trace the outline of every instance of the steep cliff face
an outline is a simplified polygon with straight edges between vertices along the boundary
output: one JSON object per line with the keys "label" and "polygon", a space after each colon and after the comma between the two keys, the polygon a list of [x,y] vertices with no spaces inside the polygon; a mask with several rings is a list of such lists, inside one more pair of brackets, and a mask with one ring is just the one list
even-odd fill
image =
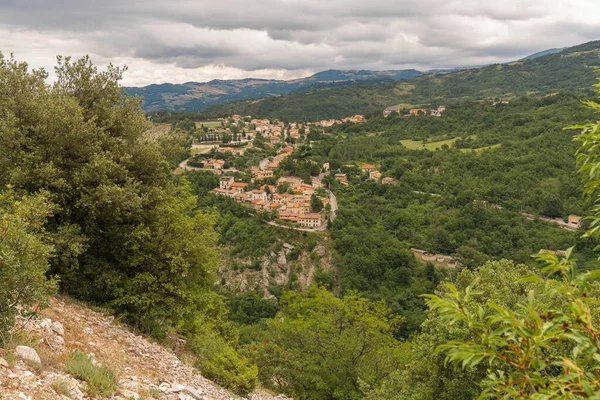
{"label": "steep cliff face", "polygon": [[[226,400],[241,399],[201,376],[199,372],[185,362],[186,355],[178,351],[179,356],[173,351],[133,333],[112,317],[90,309],[65,298],[54,298],[50,309],[41,311],[41,319],[20,322],[24,332],[15,336],[0,352],[0,400],[59,400],[110,399]],[[84,379],[76,379],[77,373],[69,372],[68,361],[75,351],[83,353],[94,365],[107,367],[114,372],[116,386],[110,395],[92,394]],[[255,400],[285,399],[285,395],[275,397],[263,392],[257,392],[249,395],[248,399]],[[171,338],[173,348],[177,349],[178,338]]]}
{"label": "steep cliff face", "polygon": [[242,292],[259,289],[263,291],[266,298],[272,298],[275,292],[283,288],[298,290],[304,290],[313,283],[326,279],[335,287],[337,286],[338,274],[332,263],[332,252],[330,248],[330,239],[327,235],[323,235],[318,243],[291,244],[282,242],[266,254],[260,258],[228,259],[220,272],[222,286],[230,292]]}

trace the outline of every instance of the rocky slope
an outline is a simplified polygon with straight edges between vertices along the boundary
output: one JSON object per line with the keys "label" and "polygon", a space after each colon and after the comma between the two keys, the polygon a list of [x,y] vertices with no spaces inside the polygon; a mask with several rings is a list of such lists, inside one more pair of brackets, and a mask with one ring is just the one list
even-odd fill
{"label": "rocky slope", "polygon": [[270,290],[274,286],[285,287],[298,290],[304,290],[315,282],[315,275],[319,270],[332,274],[334,287],[338,287],[339,273],[333,265],[329,234],[323,233],[319,235],[319,242],[313,247],[306,248],[298,247],[302,242],[292,244],[284,243],[278,248],[272,249],[260,258],[229,258],[219,272],[222,278],[222,285],[229,291],[233,293],[250,291],[260,289],[268,299],[274,297]]}
{"label": "rocky slope", "polygon": [[[54,298],[50,308],[41,312],[41,318],[21,322],[25,334],[13,339],[4,349],[0,348],[0,400],[82,400],[103,397],[91,397],[86,394],[86,383],[76,379],[65,371],[65,362],[70,351],[79,350],[91,356],[94,363],[105,365],[113,369],[118,380],[118,387],[110,399],[226,400],[241,399],[201,376],[199,372],[184,362],[170,350],[130,331],[112,317],[92,310],[65,298]],[[266,393],[258,392],[249,396],[249,400],[263,400],[286,399],[282,395],[274,397]]]}

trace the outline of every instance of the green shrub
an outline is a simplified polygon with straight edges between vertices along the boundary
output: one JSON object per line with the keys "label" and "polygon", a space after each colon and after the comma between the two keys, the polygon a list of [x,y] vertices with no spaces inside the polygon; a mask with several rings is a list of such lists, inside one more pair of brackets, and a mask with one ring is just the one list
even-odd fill
{"label": "green shrub", "polygon": [[117,379],[113,371],[108,366],[102,365],[95,365],[92,361],[91,357],[84,353],[78,350],[69,353],[66,364],[66,369],[70,374],[79,379],[84,380],[87,384],[87,391],[90,396],[110,396],[116,390],[117,384]]}
{"label": "green shrub", "polygon": [[262,269],[262,265],[260,260],[256,259],[258,260],[254,260],[254,261],[248,268],[255,271],[259,271]]}
{"label": "green shrub", "polygon": [[258,368],[250,363],[245,357],[238,353],[234,347],[217,334],[209,334],[196,337],[192,345],[198,357],[196,364],[205,377],[224,387],[229,389],[238,394],[244,396],[251,392],[257,385]]}
{"label": "green shrub", "polygon": [[302,250],[298,247],[296,247],[292,250],[291,250],[287,257],[291,260],[296,260],[299,258],[301,251]]}
{"label": "green shrub", "polygon": [[51,388],[57,393],[60,395],[67,396],[67,398],[70,393],[70,389],[68,381],[61,380],[57,381],[56,381],[51,384]]}
{"label": "green shrub", "polygon": [[29,307],[37,303],[41,307],[46,306],[48,297],[54,293],[56,285],[54,281],[47,279],[46,274],[49,267],[49,258],[53,248],[46,243],[46,233],[43,228],[47,217],[51,214],[52,208],[45,193],[32,196],[18,197],[12,190],[0,191],[0,259],[0,345],[6,340],[18,314],[28,313]]}
{"label": "green shrub", "polygon": [[314,282],[319,285],[323,286],[329,290],[333,289],[333,288],[335,281],[333,271],[325,271],[320,268],[318,268],[315,272],[314,278]]}
{"label": "green shrub", "polygon": [[257,383],[258,370],[257,366],[250,364],[248,360],[237,352],[231,347],[226,347],[224,350],[211,359],[201,363],[201,369],[204,376],[240,395],[244,396],[251,392],[256,387]]}

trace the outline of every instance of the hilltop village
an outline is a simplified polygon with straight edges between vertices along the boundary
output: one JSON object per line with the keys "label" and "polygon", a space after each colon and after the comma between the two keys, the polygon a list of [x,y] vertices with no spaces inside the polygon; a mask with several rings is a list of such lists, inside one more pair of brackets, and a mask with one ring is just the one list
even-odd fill
{"label": "hilltop village", "polygon": [[[304,123],[280,121],[276,119],[260,119],[247,116],[234,115],[220,120],[196,123],[197,133],[192,148],[194,155],[180,164],[182,169],[199,169],[210,170],[220,176],[219,186],[212,189],[211,194],[228,197],[262,213],[270,219],[272,224],[303,230],[323,230],[334,216],[337,206],[334,194],[328,189],[333,180],[344,186],[349,184],[348,170],[359,174],[365,179],[385,185],[397,185],[398,180],[390,176],[384,176],[375,164],[348,164],[331,172],[329,162],[319,163],[308,158],[303,158],[302,153],[308,150],[336,124],[362,124],[368,120],[362,115]],[[405,110],[398,106],[387,107],[382,114],[386,117],[395,112],[405,112],[404,117],[427,115],[439,117],[447,110],[443,105],[433,109],[417,108]],[[433,260],[435,265],[455,267],[460,264],[447,255],[428,253],[418,249],[412,249],[415,256],[425,262]],[[543,221],[555,223],[562,228],[575,231],[579,226],[579,217],[571,215],[566,223],[559,218],[538,217]],[[522,213],[527,219],[533,219],[533,215]],[[436,168],[433,173],[442,173]]]}
{"label": "hilltop village", "polygon": [[[336,120],[324,120],[302,124],[295,122],[288,123],[272,119],[254,119],[249,116],[234,115],[208,124],[198,123],[202,133],[196,139],[193,148],[198,153],[180,165],[184,169],[200,169],[211,170],[220,176],[219,186],[212,189],[212,194],[230,198],[274,219],[271,223],[306,230],[321,230],[326,228],[326,222],[335,217],[336,204],[335,197],[329,190],[330,177],[344,185],[348,184],[348,175],[340,170],[330,171],[329,162],[319,164],[309,159],[303,159],[300,153],[313,145],[315,139],[327,134],[324,129],[342,123],[359,124],[367,121],[363,114]],[[357,167],[368,179],[381,184],[395,185],[399,182],[391,177],[384,177],[374,164],[364,164]]]}
{"label": "hilltop village", "polygon": [[200,122],[203,134],[196,138],[198,154],[182,164],[182,169],[208,169],[220,175],[219,186],[214,188],[210,193],[231,198],[237,202],[245,204],[273,219],[271,223],[306,230],[322,230],[326,228],[326,222],[335,215],[336,204],[335,198],[323,181],[329,173],[329,163],[318,164],[309,160],[293,160],[292,154],[311,144],[311,136],[325,134],[323,128],[330,127],[337,123],[362,123],[367,121],[363,115],[356,115],[338,120],[324,120],[313,123],[286,123],[277,120],[257,119],[235,115],[230,118],[218,121],[207,128]]}

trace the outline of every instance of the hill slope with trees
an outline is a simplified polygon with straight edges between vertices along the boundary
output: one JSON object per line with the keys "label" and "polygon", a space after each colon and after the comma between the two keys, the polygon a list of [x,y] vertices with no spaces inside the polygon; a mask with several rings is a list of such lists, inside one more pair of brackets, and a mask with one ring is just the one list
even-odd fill
{"label": "hill slope with trees", "polygon": [[600,40],[564,49],[559,52],[531,59],[527,59],[507,64],[497,64],[439,75],[430,74],[407,80],[384,84],[351,86],[342,88],[322,89],[246,102],[235,102],[207,108],[205,112],[213,115],[231,113],[246,115],[258,115],[289,120],[313,121],[328,118],[338,118],[358,113],[365,114],[382,111],[385,107],[393,105],[403,105],[407,107],[445,104],[452,101],[486,99],[511,99],[519,96],[535,94],[543,95],[561,91],[586,90],[594,83],[593,71],[600,66]]}
{"label": "hill slope with trees", "polygon": [[388,82],[403,79],[410,79],[423,74],[418,70],[410,70],[370,71],[366,70],[354,71],[332,70],[323,71],[308,77],[286,81],[280,80],[256,79],[252,78],[236,80],[213,80],[209,82],[189,82],[182,84],[155,84],[143,87],[131,87],[125,88],[128,94],[143,97],[142,107],[148,112],[159,111],[193,111],[202,110],[210,106],[236,100],[253,99],[331,87],[341,87],[371,82]]}

